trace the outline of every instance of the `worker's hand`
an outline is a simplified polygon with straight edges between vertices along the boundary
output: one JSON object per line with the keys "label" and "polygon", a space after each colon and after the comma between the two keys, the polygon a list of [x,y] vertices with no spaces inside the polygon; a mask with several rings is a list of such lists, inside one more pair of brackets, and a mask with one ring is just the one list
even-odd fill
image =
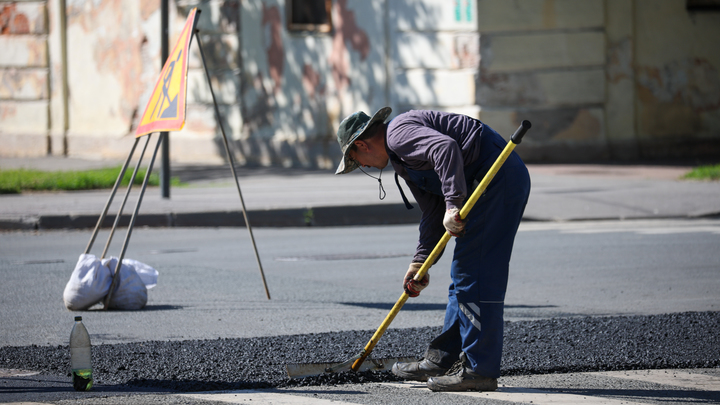
{"label": "worker's hand", "polygon": [[443,224],[445,228],[449,234],[456,237],[460,237],[464,235],[465,231],[465,226],[466,220],[461,220],[459,213],[459,209],[455,208],[452,208],[447,210],[444,216]]}
{"label": "worker's hand", "polygon": [[403,282],[403,288],[406,293],[411,297],[417,297],[424,288],[428,286],[429,282],[429,275],[427,272],[420,281],[413,280],[415,276],[422,266],[422,263],[413,262],[410,265]]}

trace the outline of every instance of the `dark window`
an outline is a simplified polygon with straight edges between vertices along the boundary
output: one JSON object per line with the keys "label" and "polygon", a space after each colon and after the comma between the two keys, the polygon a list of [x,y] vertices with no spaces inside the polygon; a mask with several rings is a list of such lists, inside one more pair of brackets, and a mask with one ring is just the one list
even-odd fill
{"label": "dark window", "polygon": [[689,11],[720,11],[720,0],[686,0],[686,9]]}
{"label": "dark window", "polygon": [[287,7],[286,11],[289,31],[330,32],[332,28],[331,17],[331,10],[332,0],[287,0]]}

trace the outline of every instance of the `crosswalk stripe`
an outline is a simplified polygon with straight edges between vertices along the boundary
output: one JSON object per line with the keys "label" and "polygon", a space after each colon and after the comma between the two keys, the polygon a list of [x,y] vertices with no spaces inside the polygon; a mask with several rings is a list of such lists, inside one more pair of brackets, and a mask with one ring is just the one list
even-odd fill
{"label": "crosswalk stripe", "polygon": [[202,400],[224,402],[234,404],[246,404],[250,403],[254,405],[272,404],[273,405],[304,405],[315,404],[354,405],[350,403],[289,394],[279,392],[275,390],[242,390],[240,391],[209,393],[178,394],[178,396],[187,397]]}
{"label": "crosswalk stripe", "polygon": [[682,370],[634,370],[632,371],[619,371],[605,372],[587,373],[593,375],[601,375],[616,378],[627,379],[693,389],[712,391],[720,391],[720,377],[716,376],[698,373],[694,373]]}

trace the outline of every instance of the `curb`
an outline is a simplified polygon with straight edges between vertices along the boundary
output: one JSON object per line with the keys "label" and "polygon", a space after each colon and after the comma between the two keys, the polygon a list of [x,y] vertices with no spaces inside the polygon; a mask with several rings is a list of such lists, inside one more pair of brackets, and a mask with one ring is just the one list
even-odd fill
{"label": "curb", "polygon": [[[378,204],[374,205],[317,207],[264,210],[249,210],[247,214],[251,227],[295,227],[318,226],[322,227],[341,226],[360,226],[419,223],[420,217],[420,209],[407,210],[403,204]],[[245,227],[245,220],[241,210],[186,213],[160,213],[138,214],[134,226],[147,227]],[[0,219],[0,230],[39,230],[62,229],[94,229],[100,215],[38,215],[25,217]],[[115,216],[107,216],[102,223],[101,228],[111,228],[115,220]],[[118,226],[127,227],[132,215],[126,214],[120,217]]]}
{"label": "curb", "polygon": [[[367,226],[408,224],[419,224],[421,214],[419,210],[407,210],[403,204],[375,204],[377,205],[319,207],[260,210],[249,210],[247,214],[252,227],[263,228],[302,227]],[[241,210],[185,213],[158,213],[138,214],[134,226],[147,227],[245,227],[244,217]],[[98,215],[32,215],[14,218],[0,218],[0,231],[27,230],[92,229],[96,226]],[[708,212],[650,217],[644,216],[577,218],[560,219],[527,216],[522,217],[522,222],[568,222],[661,219],[720,219],[720,211],[708,211]],[[126,214],[121,216],[117,226],[127,227],[132,215]],[[107,216],[100,228],[112,228],[115,216]]]}

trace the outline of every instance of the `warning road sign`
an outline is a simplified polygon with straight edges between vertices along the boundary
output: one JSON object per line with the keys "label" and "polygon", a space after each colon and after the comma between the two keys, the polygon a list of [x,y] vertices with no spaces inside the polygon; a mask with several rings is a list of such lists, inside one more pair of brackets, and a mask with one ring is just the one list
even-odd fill
{"label": "warning road sign", "polygon": [[185,25],[175,47],[165,63],[136,131],[136,137],[140,137],[153,132],[177,131],[182,129],[185,121],[187,81],[188,53],[198,16],[197,8],[193,8],[189,14]]}

